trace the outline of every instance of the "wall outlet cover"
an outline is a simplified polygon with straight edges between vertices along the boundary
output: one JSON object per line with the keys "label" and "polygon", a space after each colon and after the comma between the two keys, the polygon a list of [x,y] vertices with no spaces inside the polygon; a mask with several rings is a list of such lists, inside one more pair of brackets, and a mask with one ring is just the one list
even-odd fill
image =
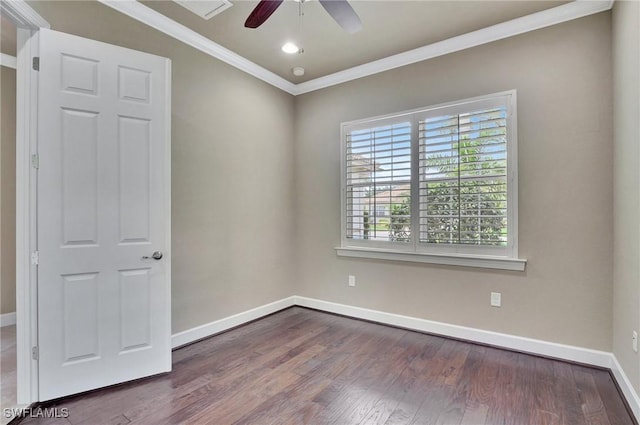
{"label": "wall outlet cover", "polygon": [[500,307],[501,305],[501,293],[493,292],[491,294],[491,306],[496,307]]}

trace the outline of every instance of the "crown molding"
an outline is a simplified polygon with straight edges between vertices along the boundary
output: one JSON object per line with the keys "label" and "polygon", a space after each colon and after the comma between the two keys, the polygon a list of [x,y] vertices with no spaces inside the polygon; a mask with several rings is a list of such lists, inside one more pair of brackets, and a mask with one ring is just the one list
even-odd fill
{"label": "crown molding", "polygon": [[102,3],[126,15],[158,30],[220,60],[293,95],[300,95],[411,64],[543,28],[601,12],[611,9],[614,0],[578,0],[559,6],[438,42],[305,82],[297,84],[292,83],[285,79],[165,16],[135,0],[97,0]]}
{"label": "crown molding", "polygon": [[42,28],[50,28],[50,24],[43,18],[23,0],[2,0],[0,3],[0,12],[10,18],[19,27],[35,29]]}
{"label": "crown molding", "polygon": [[296,85],[295,95],[307,93],[404,66],[496,41],[590,15],[611,9],[614,0],[607,1],[575,0],[576,1],[478,30],[391,56],[312,80]]}
{"label": "crown molding", "polygon": [[98,0],[99,2],[174,38],[257,78],[282,90],[291,94],[295,93],[295,85],[285,79],[203,36],[183,25],[150,8],[135,0]]}

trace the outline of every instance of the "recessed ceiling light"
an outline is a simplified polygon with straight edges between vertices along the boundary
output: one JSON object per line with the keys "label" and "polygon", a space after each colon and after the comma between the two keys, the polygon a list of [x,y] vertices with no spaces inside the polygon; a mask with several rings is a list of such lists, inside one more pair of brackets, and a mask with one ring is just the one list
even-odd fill
{"label": "recessed ceiling light", "polygon": [[299,52],[300,50],[300,48],[298,46],[291,42],[287,42],[281,47],[282,51],[289,54],[293,54]]}
{"label": "recessed ceiling light", "polygon": [[292,71],[295,76],[303,76],[305,72],[304,68],[299,66],[293,68]]}

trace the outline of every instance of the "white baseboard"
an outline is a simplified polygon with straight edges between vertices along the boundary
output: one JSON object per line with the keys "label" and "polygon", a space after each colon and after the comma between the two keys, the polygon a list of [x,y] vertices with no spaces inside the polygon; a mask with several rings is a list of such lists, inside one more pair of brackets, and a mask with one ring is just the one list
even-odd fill
{"label": "white baseboard", "polygon": [[293,296],[184,331],[172,335],[172,347],[175,348],[199,340],[295,305],[343,315],[418,331],[424,332],[481,343],[509,349],[607,368],[612,368],[612,353],[522,337],[439,322],[368,309],[299,296]]}
{"label": "white baseboard", "polygon": [[640,419],[640,399],[617,360],[612,353],[495,332],[439,322],[336,303],[300,296],[293,296],[287,298],[172,335],[172,347],[176,348],[216,334],[292,306],[301,306],[403,328],[460,339],[533,354],[575,362],[609,369],[620,387],[636,419]]}
{"label": "white baseboard", "polygon": [[176,348],[216,334],[276,312],[294,305],[294,297],[290,297],[274,302],[206,324],[180,332],[172,335],[172,348]]}
{"label": "white baseboard", "polygon": [[17,313],[14,312],[10,313],[0,314],[0,327],[10,326],[16,324],[16,314]]}
{"label": "white baseboard", "polygon": [[624,395],[637,421],[640,421],[640,398],[638,394],[635,390],[614,354],[611,354],[612,363],[610,368],[617,383]]}

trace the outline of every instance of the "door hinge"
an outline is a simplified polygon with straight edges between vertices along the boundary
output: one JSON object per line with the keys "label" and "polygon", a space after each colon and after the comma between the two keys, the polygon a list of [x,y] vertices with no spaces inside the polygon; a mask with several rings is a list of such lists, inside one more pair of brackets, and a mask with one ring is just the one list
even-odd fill
{"label": "door hinge", "polygon": [[37,154],[32,154],[31,157],[31,163],[33,168],[35,169],[39,169],[39,155]]}
{"label": "door hinge", "polygon": [[31,351],[32,355],[32,359],[34,360],[38,360],[39,358],[39,351],[37,346],[33,346]]}
{"label": "door hinge", "polygon": [[32,65],[33,69],[33,70],[38,71],[40,70],[40,58],[38,57],[33,57]]}
{"label": "door hinge", "polygon": [[31,264],[34,265],[38,265],[39,263],[39,251],[33,251],[31,254]]}

